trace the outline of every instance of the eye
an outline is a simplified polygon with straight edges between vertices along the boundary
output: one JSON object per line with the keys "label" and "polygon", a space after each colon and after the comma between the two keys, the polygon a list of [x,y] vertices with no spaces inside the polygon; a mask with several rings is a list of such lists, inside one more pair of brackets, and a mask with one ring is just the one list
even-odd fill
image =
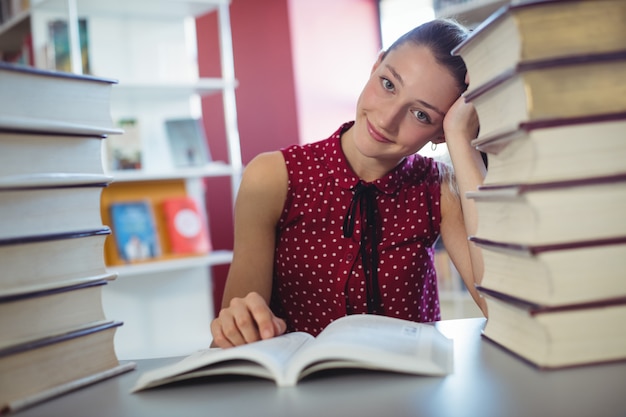
{"label": "eye", "polygon": [[381,77],[381,82],[382,86],[385,90],[392,91],[396,88],[395,87],[394,85],[389,79]]}
{"label": "eye", "polygon": [[418,121],[425,123],[431,123],[431,119],[429,115],[423,111],[419,110],[414,110],[416,111],[412,111],[413,115],[415,116]]}

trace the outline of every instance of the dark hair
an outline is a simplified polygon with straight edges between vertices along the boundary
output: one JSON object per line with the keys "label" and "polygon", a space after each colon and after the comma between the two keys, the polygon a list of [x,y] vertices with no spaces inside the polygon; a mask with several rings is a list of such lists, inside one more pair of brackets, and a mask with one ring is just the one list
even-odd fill
{"label": "dark hair", "polygon": [[400,37],[383,53],[383,60],[388,52],[408,42],[418,45],[423,45],[430,49],[438,63],[446,67],[456,80],[460,91],[464,91],[467,87],[465,80],[467,69],[463,60],[460,56],[452,56],[451,51],[469,35],[469,30],[457,22],[451,19],[435,19],[416,27]]}

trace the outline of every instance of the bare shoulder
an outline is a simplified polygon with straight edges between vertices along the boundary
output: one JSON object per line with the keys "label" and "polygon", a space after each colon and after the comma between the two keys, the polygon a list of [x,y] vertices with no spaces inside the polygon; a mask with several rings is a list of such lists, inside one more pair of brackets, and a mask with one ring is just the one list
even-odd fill
{"label": "bare shoulder", "polygon": [[288,175],[284,159],[280,151],[276,151],[259,154],[248,163],[244,171],[237,200],[251,208],[255,207],[258,212],[262,210],[268,210],[275,215],[281,211],[286,197],[288,185]]}
{"label": "bare shoulder", "polygon": [[[247,184],[256,187],[269,188],[286,186],[288,177],[284,159],[281,151],[274,151],[259,154],[248,163],[243,174],[242,185]],[[268,191],[266,188],[264,191]]]}

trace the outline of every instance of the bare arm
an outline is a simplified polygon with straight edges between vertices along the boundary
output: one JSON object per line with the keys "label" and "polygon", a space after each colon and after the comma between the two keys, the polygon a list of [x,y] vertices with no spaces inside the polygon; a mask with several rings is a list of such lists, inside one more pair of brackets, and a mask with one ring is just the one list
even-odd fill
{"label": "bare arm", "polygon": [[283,156],[279,151],[260,155],[250,162],[244,172],[235,206],[234,253],[229,271],[223,297],[222,310],[211,326],[215,346],[226,347],[238,345],[275,336],[285,331],[285,322],[274,316],[268,306],[272,289],[272,278],[275,244],[275,229],[283,207],[287,191],[288,179]]}
{"label": "bare arm", "polygon": [[478,219],[474,202],[464,196],[467,191],[474,190],[483,183],[486,170],[479,152],[470,145],[470,141],[476,137],[478,129],[478,120],[473,106],[465,101],[464,97],[460,97],[448,112],[444,121],[444,130],[449,152],[454,168],[458,195],[453,192],[446,185],[442,185],[442,238],[445,246],[473,298],[484,314],[487,314],[485,303],[476,290],[474,285],[479,283],[482,278],[483,270],[483,261],[480,249],[468,241],[468,236],[475,234],[477,229]]}

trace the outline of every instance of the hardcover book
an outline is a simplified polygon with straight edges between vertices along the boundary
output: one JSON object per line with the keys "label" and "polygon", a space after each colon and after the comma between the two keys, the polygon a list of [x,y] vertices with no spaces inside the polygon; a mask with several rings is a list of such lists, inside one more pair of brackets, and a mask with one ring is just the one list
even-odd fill
{"label": "hardcover book", "polygon": [[[0,291],[0,350],[9,346],[34,341],[45,337],[49,337],[92,326],[97,322],[102,322],[106,319],[102,304],[102,287],[107,284],[108,280],[95,280],[61,288],[17,294],[4,294]],[[40,315],[45,311],[45,321]]]}
{"label": "hardcover book", "polygon": [[129,263],[148,260],[158,257],[161,253],[159,238],[151,204],[148,200],[140,200],[136,201],[123,201],[112,203],[109,208],[111,217],[113,234],[120,258]]}
{"label": "hardcover book", "polygon": [[[81,175],[47,175],[35,177],[32,183],[25,181],[18,183],[9,183],[0,179],[0,216],[3,220],[0,224],[0,240],[88,231],[103,228],[100,210],[100,199],[102,190],[109,178],[101,178],[102,182],[87,184],[76,183],[77,179],[82,179]],[[87,176],[87,180],[93,181],[95,179]]]}
{"label": "hardcover book", "polygon": [[204,217],[193,198],[187,196],[185,197],[173,197],[165,199],[162,204],[170,247],[171,252],[175,254],[206,254],[211,250],[211,246],[208,234],[208,229]]}
{"label": "hardcover book", "polygon": [[488,136],[507,133],[518,129],[525,123],[564,118],[585,117],[605,114],[626,112],[626,79],[622,76],[626,71],[626,45],[625,49],[618,52],[591,56],[574,56],[556,61],[544,61],[526,65],[492,79],[466,95],[466,100],[474,105],[480,121],[480,136]]}
{"label": "hardcover book", "polygon": [[174,166],[177,167],[186,167],[201,166],[207,164],[211,159],[206,137],[204,131],[201,120],[193,118],[183,118],[179,119],[170,119],[165,121],[166,132]]}
{"label": "hardcover book", "polygon": [[[96,134],[121,133],[120,129],[114,125],[110,111],[110,100],[112,87],[116,80],[85,75],[43,70],[30,67],[0,62],[0,127],[7,129],[82,134]],[[42,99],[42,92],[45,92],[45,99]]]}
{"label": "hardcover book", "polygon": [[478,191],[466,193],[467,197],[474,200],[478,214],[478,225],[475,237],[487,240],[525,245],[543,245],[592,240],[608,239],[626,236],[626,174],[619,175],[549,183],[525,184],[506,186],[481,186]]}
{"label": "hardcover book", "polygon": [[115,278],[116,274],[107,271],[103,255],[105,240],[110,234],[110,230],[107,226],[102,228],[74,233],[51,235],[36,235],[31,237],[0,240],[0,265],[2,265],[2,278],[0,282],[0,294],[9,295],[14,295],[66,287],[96,280],[110,280]]}
{"label": "hardcover book", "polygon": [[626,297],[626,280],[623,275],[626,270],[626,237],[611,239],[573,242],[565,244],[538,246],[517,245],[504,242],[496,242],[470,237],[471,241],[482,248],[482,254],[484,262],[484,271],[480,285],[483,289],[494,291],[545,306],[555,306],[590,302],[619,297]]}
{"label": "hardcover book", "polygon": [[122,322],[99,323],[87,328],[29,342],[3,347],[0,351],[0,412],[4,413],[17,411],[34,404],[134,369],[135,364],[131,362],[121,365],[116,356],[113,343],[116,329]]}
{"label": "hardcover book", "polygon": [[80,174],[105,176],[102,161],[102,142],[106,136],[100,135],[82,135],[60,134],[53,132],[34,132],[5,130],[0,127],[0,146],[2,150],[0,154],[0,177],[5,181],[19,182],[20,178],[36,175],[49,174]]}
{"label": "hardcover book", "polygon": [[530,363],[540,368],[559,368],[626,360],[626,332],[620,331],[626,318],[626,298],[616,298],[595,303],[578,304],[556,307],[548,307],[531,303],[478,287],[479,291],[485,297],[489,313],[489,317],[483,331],[484,336]]}
{"label": "hardcover book", "polygon": [[522,125],[518,130],[502,135],[480,137],[472,142],[477,149],[488,154],[489,166],[484,182],[485,185],[502,185],[518,183],[537,183],[607,176],[626,173],[624,158],[626,154],[626,112],[592,117],[587,117],[572,119],[557,119],[542,123]]}
{"label": "hardcover book", "polygon": [[619,0],[562,0],[558,1],[546,0],[533,0],[531,1],[513,1],[493,14],[474,30],[468,38],[454,49],[452,53],[462,57],[471,75],[468,92],[476,89],[503,73],[513,71],[534,62],[556,60],[574,56],[601,54],[623,50],[626,37],[626,26],[623,19],[626,12],[626,2]]}

